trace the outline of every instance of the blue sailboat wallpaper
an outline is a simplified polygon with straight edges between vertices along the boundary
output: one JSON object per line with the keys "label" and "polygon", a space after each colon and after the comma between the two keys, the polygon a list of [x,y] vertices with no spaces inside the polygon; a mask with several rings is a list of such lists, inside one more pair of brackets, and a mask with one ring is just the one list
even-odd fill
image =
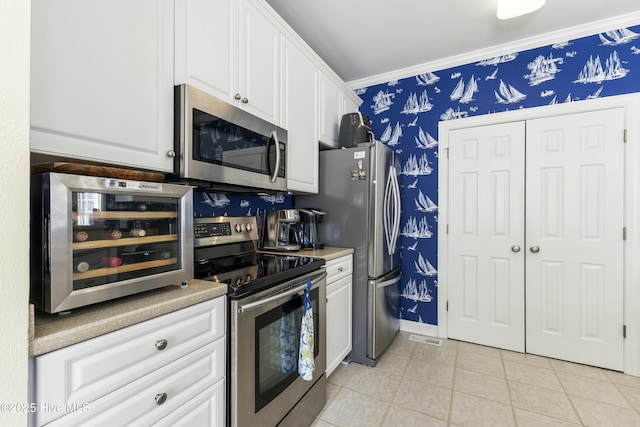
{"label": "blue sailboat wallpaper", "polygon": [[437,233],[438,207],[437,157],[438,136],[437,129],[439,121],[482,115],[511,110],[631,93],[640,91],[640,26],[632,26],[519,52],[512,53],[442,70],[432,70],[413,76],[355,90],[364,101],[359,110],[370,117],[375,137],[400,154],[402,165],[401,193],[402,197],[401,241],[402,251],[401,317],[406,320],[433,325],[437,324],[438,275]]}

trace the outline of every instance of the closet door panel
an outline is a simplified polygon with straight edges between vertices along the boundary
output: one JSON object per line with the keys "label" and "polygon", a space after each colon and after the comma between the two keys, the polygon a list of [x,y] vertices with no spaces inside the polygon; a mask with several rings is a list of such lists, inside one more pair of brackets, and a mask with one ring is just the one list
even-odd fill
{"label": "closet door panel", "polygon": [[449,197],[449,293],[448,331],[451,338],[517,351],[524,352],[524,251],[520,249],[524,246],[524,122],[498,125],[452,131],[450,136]]}
{"label": "closet door panel", "polygon": [[617,370],[623,369],[623,244],[624,178],[623,174],[624,156],[623,132],[624,128],[624,109],[612,109],[527,121],[526,138],[526,196],[527,214],[526,299],[527,303],[526,334],[527,352]]}

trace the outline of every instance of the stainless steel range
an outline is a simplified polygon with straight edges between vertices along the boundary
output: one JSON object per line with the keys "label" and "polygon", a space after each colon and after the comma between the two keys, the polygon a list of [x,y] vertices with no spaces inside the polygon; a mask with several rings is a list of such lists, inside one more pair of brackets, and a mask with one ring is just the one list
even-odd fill
{"label": "stainless steel range", "polygon": [[[228,421],[231,426],[310,426],[326,402],[325,349],[326,274],[323,260],[314,258],[260,253],[255,251],[255,242],[258,238],[256,218],[251,217],[194,218],[195,278],[228,284],[229,365],[227,374],[228,382]],[[311,287],[309,294],[313,315],[315,369],[312,381],[303,380],[298,372],[298,357],[305,291],[310,281]]]}

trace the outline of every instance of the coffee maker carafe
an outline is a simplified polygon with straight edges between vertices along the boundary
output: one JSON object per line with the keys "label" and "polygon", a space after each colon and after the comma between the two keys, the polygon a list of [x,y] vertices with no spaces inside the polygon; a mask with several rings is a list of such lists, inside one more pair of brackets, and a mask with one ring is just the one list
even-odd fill
{"label": "coffee maker carafe", "polygon": [[298,242],[298,230],[300,219],[300,215],[298,209],[282,209],[280,210],[269,210],[265,211],[263,227],[261,233],[260,248],[265,250],[294,251],[300,250],[301,246]]}
{"label": "coffee maker carafe", "polygon": [[318,241],[318,232],[317,228],[326,212],[322,210],[314,208],[297,208],[300,215],[300,219],[298,239],[302,247],[306,249],[323,249],[325,244]]}

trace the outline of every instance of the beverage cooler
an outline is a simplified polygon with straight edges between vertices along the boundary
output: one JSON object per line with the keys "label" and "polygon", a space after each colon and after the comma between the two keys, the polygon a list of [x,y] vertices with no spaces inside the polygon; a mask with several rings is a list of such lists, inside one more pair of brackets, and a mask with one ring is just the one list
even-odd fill
{"label": "beverage cooler", "polygon": [[182,185],[74,175],[58,173],[45,173],[31,176],[31,302],[39,309],[52,313],[68,310],[185,281],[193,277],[193,214],[192,187]]}

